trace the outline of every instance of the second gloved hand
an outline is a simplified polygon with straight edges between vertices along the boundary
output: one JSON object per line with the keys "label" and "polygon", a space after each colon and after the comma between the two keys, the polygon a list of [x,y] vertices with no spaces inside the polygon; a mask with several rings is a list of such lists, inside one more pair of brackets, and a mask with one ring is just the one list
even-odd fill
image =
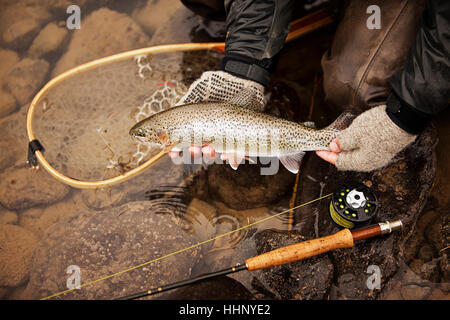
{"label": "second gloved hand", "polygon": [[373,108],[363,113],[356,118],[349,127],[341,132],[338,138],[333,140],[330,145],[330,151],[316,151],[317,155],[329,162],[335,164],[338,170],[348,171],[369,172],[386,166],[396,154],[403,150],[408,145],[414,141],[417,136],[406,132],[391,121],[386,112],[386,106],[383,105]]}

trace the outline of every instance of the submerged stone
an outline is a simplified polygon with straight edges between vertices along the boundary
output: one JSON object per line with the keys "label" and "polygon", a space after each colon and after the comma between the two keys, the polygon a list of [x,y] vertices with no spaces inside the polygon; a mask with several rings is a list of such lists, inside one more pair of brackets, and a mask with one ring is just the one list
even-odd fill
{"label": "submerged stone", "polygon": [[56,202],[64,198],[70,190],[68,186],[59,182],[42,169],[38,170],[33,170],[26,167],[18,168],[14,167],[10,167],[0,175],[0,203],[5,207],[12,210],[20,210],[29,208],[38,205],[48,204]]}
{"label": "submerged stone", "polygon": [[37,241],[34,235],[28,231],[18,226],[7,224],[0,224],[0,287],[2,286],[15,287],[25,283],[28,278],[31,255]]}
{"label": "submerged stone", "polygon": [[159,260],[110,278],[82,287],[90,282],[139,265],[195,244],[196,238],[181,229],[174,223],[172,214],[157,214],[157,210],[161,205],[147,201],[139,201],[126,204],[100,212],[82,214],[69,222],[57,223],[46,231],[47,235],[39,244],[33,254],[30,278],[28,290],[32,298],[42,298],[67,289],[67,280],[71,274],[65,273],[68,267],[74,265],[79,267],[81,272],[81,288],[56,297],[56,299],[111,299],[153,288],[160,285],[182,280],[190,277],[192,268],[198,257],[197,248]]}

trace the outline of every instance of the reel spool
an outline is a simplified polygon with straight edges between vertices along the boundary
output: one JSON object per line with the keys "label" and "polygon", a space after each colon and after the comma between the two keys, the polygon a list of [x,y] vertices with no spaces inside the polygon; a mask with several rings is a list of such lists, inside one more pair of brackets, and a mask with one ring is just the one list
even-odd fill
{"label": "reel spool", "polygon": [[351,229],[369,224],[371,219],[375,216],[378,208],[378,202],[375,195],[368,187],[361,183],[350,182],[342,185],[333,193],[330,203],[329,214],[334,223],[341,227]]}

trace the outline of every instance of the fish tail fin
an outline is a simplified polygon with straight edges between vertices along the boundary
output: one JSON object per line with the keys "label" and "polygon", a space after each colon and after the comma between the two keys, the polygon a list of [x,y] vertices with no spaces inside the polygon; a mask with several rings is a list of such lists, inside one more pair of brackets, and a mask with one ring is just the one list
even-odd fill
{"label": "fish tail fin", "polygon": [[327,125],[326,129],[336,131],[341,131],[348,127],[353,120],[356,116],[353,113],[349,112],[344,112],[335,120],[328,126]]}

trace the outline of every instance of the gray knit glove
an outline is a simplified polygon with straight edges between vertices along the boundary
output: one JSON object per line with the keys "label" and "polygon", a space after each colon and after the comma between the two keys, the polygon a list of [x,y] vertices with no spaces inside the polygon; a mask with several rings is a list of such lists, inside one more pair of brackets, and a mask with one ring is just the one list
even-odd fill
{"label": "gray knit glove", "polygon": [[407,133],[392,122],[386,113],[386,105],[380,105],[369,110],[356,117],[349,127],[341,132],[338,138],[339,146],[342,151],[338,155],[336,162],[336,167],[340,170],[350,170],[354,171],[367,172],[375,170],[385,166],[391,161],[394,156],[415,140],[417,136]]}
{"label": "gray knit glove", "polygon": [[[264,95],[264,87],[261,85],[253,81],[240,78],[223,71],[208,71],[203,73],[201,77],[190,85],[188,92],[178,101],[176,105],[180,105],[208,101],[214,101],[218,102],[229,101],[237,97],[238,99],[242,98],[242,101],[234,101],[245,105],[250,102],[256,105],[257,109],[263,110],[265,104]],[[245,95],[242,95],[243,89],[245,89]]]}

